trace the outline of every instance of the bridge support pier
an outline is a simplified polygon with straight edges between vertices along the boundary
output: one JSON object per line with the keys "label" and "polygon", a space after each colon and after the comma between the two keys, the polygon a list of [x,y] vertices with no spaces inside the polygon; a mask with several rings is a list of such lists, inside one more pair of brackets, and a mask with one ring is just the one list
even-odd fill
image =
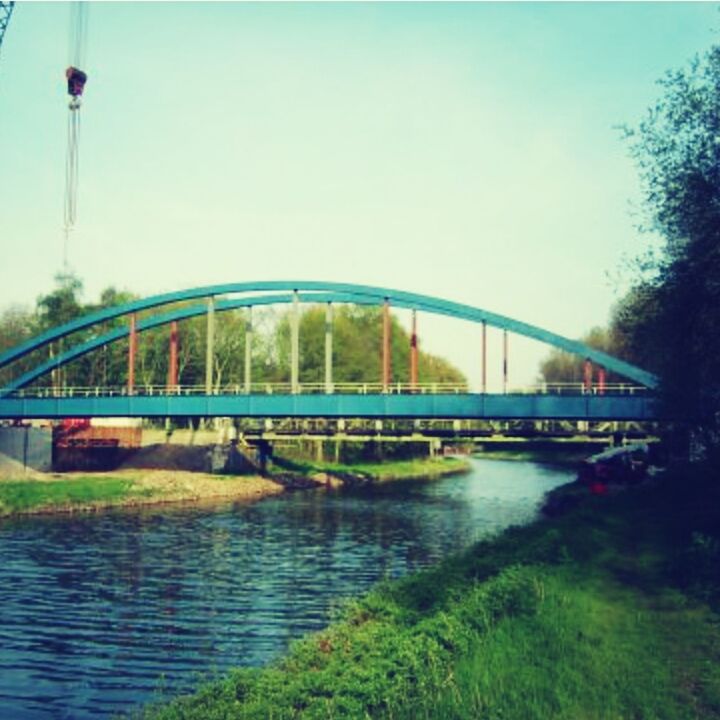
{"label": "bridge support pier", "polygon": [[325,390],[326,394],[331,394],[334,392],[333,381],[333,312],[332,303],[328,302],[326,309],[325,336]]}
{"label": "bridge support pier", "polygon": [[206,345],[206,366],[205,391],[207,395],[212,394],[213,388],[214,343],[215,309],[214,297],[210,296],[207,302],[207,322]]}

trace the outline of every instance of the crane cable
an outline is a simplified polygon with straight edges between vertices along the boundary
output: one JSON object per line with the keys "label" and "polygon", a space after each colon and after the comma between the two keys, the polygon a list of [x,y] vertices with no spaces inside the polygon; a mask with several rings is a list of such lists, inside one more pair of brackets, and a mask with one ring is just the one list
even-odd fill
{"label": "crane cable", "polygon": [[82,94],[88,76],[79,68],[84,65],[87,30],[87,14],[88,2],[73,2],[71,6],[69,42],[69,65],[66,71],[68,94],[70,95],[68,120],[65,187],[64,220],[63,271],[68,273],[68,249],[70,233],[74,229],[77,216],[77,206],[79,171],[80,106]]}
{"label": "crane cable", "polygon": [[69,109],[67,135],[66,174],[65,181],[66,185],[65,194],[64,221],[66,234],[72,229],[76,222],[77,210],[77,195],[79,172],[79,146],[80,124],[79,104],[74,97],[70,102]]}

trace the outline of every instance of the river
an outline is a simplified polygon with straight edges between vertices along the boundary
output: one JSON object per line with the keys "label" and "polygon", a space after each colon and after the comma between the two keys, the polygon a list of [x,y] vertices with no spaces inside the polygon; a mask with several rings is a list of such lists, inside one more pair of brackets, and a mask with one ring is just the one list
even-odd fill
{"label": "river", "polygon": [[473,459],[469,473],[431,481],[396,482],[370,488],[294,492],[248,505],[112,511],[94,515],[41,517],[0,522],[0,718],[11,720],[85,720],[108,717],[157,698],[160,691],[170,695],[197,685],[202,675],[240,665],[260,665],[283,654],[291,640],[327,624],[329,613],[344,598],[362,593],[381,577],[395,577],[432,563],[490,533],[531,520],[545,491],[572,479],[570,471],[533,463]]}

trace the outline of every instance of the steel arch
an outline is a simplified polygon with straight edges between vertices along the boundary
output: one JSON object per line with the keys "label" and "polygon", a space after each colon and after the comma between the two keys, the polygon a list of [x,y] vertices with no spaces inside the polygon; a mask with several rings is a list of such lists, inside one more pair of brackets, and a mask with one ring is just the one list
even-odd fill
{"label": "steel arch", "polygon": [[[173,303],[217,296],[245,293],[294,291],[303,302],[349,302],[361,304],[381,304],[386,301],[396,307],[415,309],[489,325],[542,342],[587,359],[609,370],[649,388],[657,388],[658,378],[650,372],[581,343],[536,326],[473,306],[430,296],[387,288],[346,283],[298,280],[294,281],[263,281],[219,284],[160,294],[96,312],[52,329],[0,355],[0,368],[51,342],[93,325],[137,312]],[[240,300],[218,302],[215,308],[232,309],[227,303],[238,302],[231,307],[238,307],[289,301],[293,295],[249,296]],[[186,315],[177,315],[187,308],[165,314],[154,326],[206,312],[205,306],[193,306],[193,313]],[[78,352],[82,346],[65,353],[63,363],[58,363],[59,357],[50,365],[45,362],[43,373],[92,350],[98,344]],[[113,342],[128,333],[119,330],[108,333],[106,342]],[[19,385],[20,378],[12,383],[13,390],[30,383],[38,374],[28,379],[28,372]],[[9,385],[2,389],[4,393],[12,389]]]}

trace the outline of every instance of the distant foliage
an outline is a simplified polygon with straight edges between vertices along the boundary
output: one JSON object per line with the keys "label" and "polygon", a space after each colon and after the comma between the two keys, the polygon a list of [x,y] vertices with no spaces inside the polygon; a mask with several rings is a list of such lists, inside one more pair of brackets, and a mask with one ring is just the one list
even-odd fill
{"label": "distant foliage", "polygon": [[673,415],[686,420],[709,439],[717,438],[720,403],[720,46],[714,46],[704,57],[695,59],[688,67],[668,73],[660,83],[664,93],[638,128],[627,132],[633,156],[637,162],[644,188],[648,225],[662,235],[664,243],[652,280],[645,279],[632,291],[628,303],[640,320],[633,322],[626,312],[624,326],[631,342],[644,353],[660,374],[662,400]]}
{"label": "distant foliage", "polygon": [[[91,312],[131,300],[136,296],[111,287],[103,291],[99,304],[87,304],[82,302],[83,283],[73,273],[61,273],[55,276],[56,288],[49,293],[38,297],[34,310],[14,306],[0,314],[0,352],[5,351],[51,328]],[[106,379],[119,372],[126,376],[127,358],[120,345],[108,347],[79,359],[70,365],[57,370],[36,382],[37,386],[62,385],[102,385]],[[0,369],[0,386],[39,364],[62,353],[68,345],[88,338],[99,330],[94,328],[73,334],[70,338],[53,343],[20,359],[9,366]],[[100,329],[103,333],[117,326],[122,321],[114,321],[103,325]]]}
{"label": "distant foliage", "polygon": [[[8,308],[0,314],[0,353],[5,351],[31,338],[36,333],[36,319],[34,313],[26,308],[16,305]],[[12,369],[6,368],[0,369],[0,387],[9,381],[14,374],[19,374],[28,369],[28,360],[22,359]]]}
{"label": "distant foliage", "polygon": [[[670,72],[659,82],[663,94],[638,127],[624,130],[644,188],[645,228],[657,232],[664,240],[660,250],[638,261],[637,283],[613,309],[610,324],[604,334],[593,331],[585,341],[660,375],[660,399],[669,415],[684,422],[704,439],[706,446],[719,445],[720,433],[720,46],[714,46],[704,57],[695,59],[686,68]],[[540,368],[544,380],[579,380],[582,360],[570,361],[553,352]]]}
{"label": "distant foliage", "polygon": [[658,359],[655,345],[654,326],[658,312],[658,300],[657,289],[653,283],[644,281],[634,286],[612,309],[609,334],[611,339],[609,352],[654,373],[659,373],[661,369]]}
{"label": "distant foliage", "polygon": [[[348,382],[377,383],[381,377],[382,329],[382,311],[378,308],[350,306],[342,306],[336,309],[334,320],[334,366],[333,370],[334,380],[338,382]],[[300,329],[301,379],[306,382],[322,382],[324,378],[325,309],[318,306],[303,312]],[[410,379],[410,336],[395,317],[391,315],[391,361],[393,382],[409,383]],[[418,367],[420,382],[435,382],[462,383],[467,381],[461,372],[444,359],[419,351]],[[287,314],[283,320],[283,325],[290,322]]]}
{"label": "distant foliage", "polygon": [[[657,292],[655,287],[648,283],[641,283],[632,289],[612,308],[610,321],[607,327],[596,326],[580,338],[580,342],[656,374],[660,370],[654,341],[652,324],[657,314]],[[549,383],[582,383],[584,376],[584,358],[558,349],[552,349],[539,365],[540,380]],[[608,372],[606,376],[607,383],[626,382],[626,379],[616,374]]]}
{"label": "distant foliage", "polygon": [[[584,358],[558,349],[552,349],[540,365],[540,372],[541,380],[548,383],[582,383],[584,376]],[[579,340],[592,348],[615,355],[611,333],[607,328],[595,327]]]}

